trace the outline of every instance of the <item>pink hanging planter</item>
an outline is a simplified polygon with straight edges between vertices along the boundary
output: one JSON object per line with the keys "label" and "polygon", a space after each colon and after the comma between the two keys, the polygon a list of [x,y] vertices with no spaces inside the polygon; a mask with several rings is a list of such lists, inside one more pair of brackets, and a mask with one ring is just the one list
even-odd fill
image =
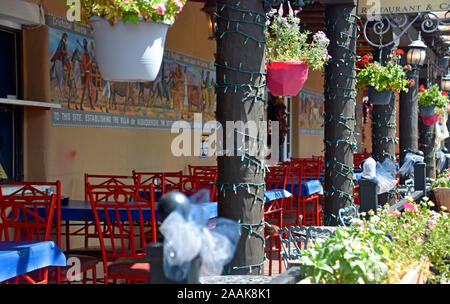
{"label": "pink hanging planter", "polygon": [[302,88],[308,77],[308,66],[307,62],[270,62],[266,64],[267,71],[266,78],[266,85],[272,95],[277,96],[296,96]]}
{"label": "pink hanging planter", "polygon": [[435,114],[431,116],[421,116],[424,124],[430,126],[435,124],[439,119],[440,115],[439,114]]}

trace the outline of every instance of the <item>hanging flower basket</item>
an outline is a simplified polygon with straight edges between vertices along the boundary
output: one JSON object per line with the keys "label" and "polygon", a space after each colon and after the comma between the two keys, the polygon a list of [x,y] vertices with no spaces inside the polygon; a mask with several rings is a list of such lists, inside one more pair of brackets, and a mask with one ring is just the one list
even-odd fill
{"label": "hanging flower basket", "polygon": [[445,206],[449,211],[450,209],[450,188],[447,188],[439,187],[432,190],[435,196],[438,206]]}
{"label": "hanging flower basket", "polygon": [[430,126],[435,124],[439,119],[440,115],[438,114],[433,114],[435,115],[427,116],[421,116],[424,124]]}
{"label": "hanging flower basket", "polygon": [[164,46],[167,32],[169,25],[152,21],[144,22],[139,22],[138,26],[130,23],[116,22],[113,28],[106,19],[96,16],[92,16],[89,20],[92,25],[95,43],[95,54],[103,79],[107,80],[125,82],[136,82],[151,81],[155,80],[160,68],[164,52]]}
{"label": "hanging flower basket", "polygon": [[302,61],[300,62],[274,62],[266,63],[267,72],[266,79],[266,85],[272,95],[277,96],[296,96],[302,88],[308,77],[308,63]]}
{"label": "hanging flower basket", "polygon": [[435,113],[435,106],[433,105],[429,106],[425,106],[427,107],[421,106],[419,106],[420,114],[422,116],[433,116]]}
{"label": "hanging flower basket", "polygon": [[371,104],[376,105],[387,105],[390,103],[392,96],[393,92],[394,91],[390,90],[377,91],[373,86],[369,86],[368,89],[368,99]]}

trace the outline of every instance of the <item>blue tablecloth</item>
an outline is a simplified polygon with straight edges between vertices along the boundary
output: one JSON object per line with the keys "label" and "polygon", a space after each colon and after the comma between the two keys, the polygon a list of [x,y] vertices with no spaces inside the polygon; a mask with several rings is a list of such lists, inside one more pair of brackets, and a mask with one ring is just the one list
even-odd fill
{"label": "blue tablecloth", "polygon": [[265,194],[265,201],[266,203],[271,201],[273,200],[290,197],[293,195],[288,191],[284,189],[273,189],[265,191],[264,196]]}
{"label": "blue tablecloth", "polygon": [[0,282],[4,281],[29,272],[42,268],[50,266],[66,266],[66,257],[56,245],[53,241],[37,242],[27,242],[23,241],[19,242],[10,242],[0,241]]}
{"label": "blue tablecloth", "polygon": [[[91,205],[89,201],[79,200],[69,200],[68,205],[61,206],[61,220],[66,221],[94,221],[94,216],[92,210]],[[212,218],[217,217],[217,202],[209,202],[205,203],[200,203],[196,204],[206,215],[209,219]],[[143,217],[145,221],[151,221],[151,213],[149,208],[145,208],[143,213]],[[138,209],[131,210],[131,217],[137,221],[139,221],[139,214]],[[127,219],[126,209],[119,209],[119,215],[121,219]],[[106,220],[103,209],[99,209],[99,218],[101,222]],[[116,215],[112,212],[109,212],[110,220],[114,221]],[[156,219],[159,220],[158,213],[156,209]],[[155,203],[157,209],[158,203]]]}
{"label": "blue tablecloth", "polygon": [[[323,188],[321,183],[320,180],[312,180],[310,181],[306,181],[302,183],[300,193],[301,196],[307,196],[316,193],[323,194]],[[290,192],[296,195],[299,193],[299,185],[297,184],[292,184],[288,183],[285,188]]]}

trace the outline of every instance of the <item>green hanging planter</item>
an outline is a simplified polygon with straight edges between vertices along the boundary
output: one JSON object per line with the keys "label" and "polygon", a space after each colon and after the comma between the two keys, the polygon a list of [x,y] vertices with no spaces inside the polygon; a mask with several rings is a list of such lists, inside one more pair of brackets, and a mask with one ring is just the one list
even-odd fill
{"label": "green hanging planter", "polygon": [[394,91],[390,90],[377,91],[374,87],[370,86],[369,85],[368,92],[368,98],[370,103],[374,105],[387,105],[390,103],[392,96],[393,92]]}
{"label": "green hanging planter", "polygon": [[435,113],[435,106],[433,105],[429,106],[419,106],[420,114],[422,116],[433,116]]}

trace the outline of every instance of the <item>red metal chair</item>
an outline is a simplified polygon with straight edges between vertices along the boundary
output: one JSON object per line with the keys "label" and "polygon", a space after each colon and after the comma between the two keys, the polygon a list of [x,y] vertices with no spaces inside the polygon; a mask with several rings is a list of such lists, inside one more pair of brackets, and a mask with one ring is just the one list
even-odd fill
{"label": "red metal chair", "polygon": [[361,205],[360,204],[360,189],[359,185],[355,182],[355,186],[353,188],[353,194],[354,204],[357,206]]}
{"label": "red metal chair", "polygon": [[196,166],[188,165],[189,171],[190,176],[191,176],[190,180],[195,179],[195,187],[196,191],[203,189],[209,189],[211,196],[210,200],[213,202],[217,201],[217,188],[216,184],[218,171],[217,166]]}
{"label": "red metal chair", "polygon": [[[96,281],[96,264],[98,263],[98,259],[94,256],[76,253],[65,250],[62,247],[62,235],[64,235],[61,230],[61,184],[59,180],[55,182],[6,182],[1,184],[18,186],[18,189],[12,193],[4,197],[23,197],[27,196],[36,197],[50,195],[38,188],[41,187],[45,187],[56,196],[56,208],[55,217],[56,221],[53,221],[53,225],[51,235],[59,248],[64,251],[67,259],[78,259],[80,262],[80,272],[76,272],[69,274],[72,275],[83,274],[83,284],[91,280],[95,285]],[[64,267],[49,267],[49,276],[50,280],[54,281],[58,284],[63,283],[70,283],[70,278],[67,277],[71,265]],[[87,272],[92,271],[92,279],[87,279]],[[69,238],[66,230],[66,241]]]}
{"label": "red metal chair", "polygon": [[[25,195],[14,195],[0,196],[0,240],[5,241],[49,241],[51,232],[56,204],[56,194],[49,195],[43,192],[38,191],[33,193]],[[48,266],[3,282],[3,284],[48,284]],[[44,208],[44,212],[38,212],[40,208]]]}
{"label": "red metal chair", "polygon": [[[284,226],[283,219],[283,215],[285,211],[285,202],[290,198],[281,198],[279,199],[273,200],[264,204],[264,219],[268,224],[265,229],[265,239],[269,241],[269,245],[265,247],[265,251],[268,253],[269,265],[269,276],[272,275],[273,257],[274,253],[278,253],[279,267],[279,273],[282,273],[282,267],[281,244],[278,235],[278,230]],[[288,167],[271,167],[265,176],[266,190],[282,189],[286,189]]]}
{"label": "red metal chair", "polygon": [[[101,258],[101,249],[99,245],[92,245],[91,242],[98,243],[98,233],[94,222],[86,222],[82,224],[76,223],[70,223],[66,222],[65,225],[66,247],[68,252],[75,254],[84,254]],[[122,175],[100,174],[94,174],[84,173],[84,188],[85,200],[89,202],[89,195],[87,187],[87,184],[107,186],[108,185],[135,185],[136,181],[134,176]],[[84,246],[79,248],[71,248],[71,242],[70,237],[82,237],[84,241]]]}
{"label": "red metal chair", "polygon": [[135,185],[143,186],[152,185],[155,191],[161,191],[162,196],[163,195],[171,191],[182,191],[182,185],[183,173],[182,171],[172,172],[138,172],[133,170],[132,173],[135,180]]}
{"label": "red metal chair", "polygon": [[218,169],[217,166],[200,166],[188,165],[189,173],[192,176],[208,175],[212,175],[217,174]]}
{"label": "red metal chair", "polygon": [[354,161],[353,160],[354,166],[355,168],[359,168],[364,160],[372,156],[371,155],[370,153],[365,153],[366,152],[362,153],[354,153],[353,157]]}
{"label": "red metal chair", "polygon": [[[106,285],[111,280],[116,284],[118,279],[124,279],[129,283],[134,283],[140,281],[149,281],[149,276],[150,266],[145,257],[146,245],[147,242],[145,232],[147,219],[144,215],[145,212],[150,213],[150,220],[152,224],[152,242],[156,242],[156,220],[154,194],[153,186],[149,184],[148,189],[150,196],[149,200],[136,194],[135,186],[92,186],[88,184],[89,197],[93,211],[99,239],[102,251],[102,259],[104,271],[104,281]],[[105,250],[109,247],[112,250]]]}
{"label": "red metal chair", "polygon": [[[322,221],[322,217],[323,209],[320,203],[320,194],[316,192],[311,194],[307,193],[304,195],[300,195],[299,198],[301,204],[302,212],[302,221],[303,225],[316,226],[320,226]],[[320,180],[321,164],[317,162],[310,162],[303,167],[301,174],[301,183],[316,180]],[[301,189],[298,190],[301,192]]]}
{"label": "red metal chair", "polygon": [[[298,185],[298,188],[292,189],[294,196],[294,200],[296,204],[296,209],[290,209],[291,212],[296,212],[297,219],[301,218],[301,223],[304,225],[313,225],[317,226],[321,225],[322,206],[320,204],[320,193],[304,194],[302,196],[302,184],[314,180],[320,180],[320,175],[323,167],[322,160],[312,158],[310,159],[296,159],[291,163],[290,172],[288,179],[288,184],[294,184]],[[298,221],[296,225],[300,225],[300,221]]]}

